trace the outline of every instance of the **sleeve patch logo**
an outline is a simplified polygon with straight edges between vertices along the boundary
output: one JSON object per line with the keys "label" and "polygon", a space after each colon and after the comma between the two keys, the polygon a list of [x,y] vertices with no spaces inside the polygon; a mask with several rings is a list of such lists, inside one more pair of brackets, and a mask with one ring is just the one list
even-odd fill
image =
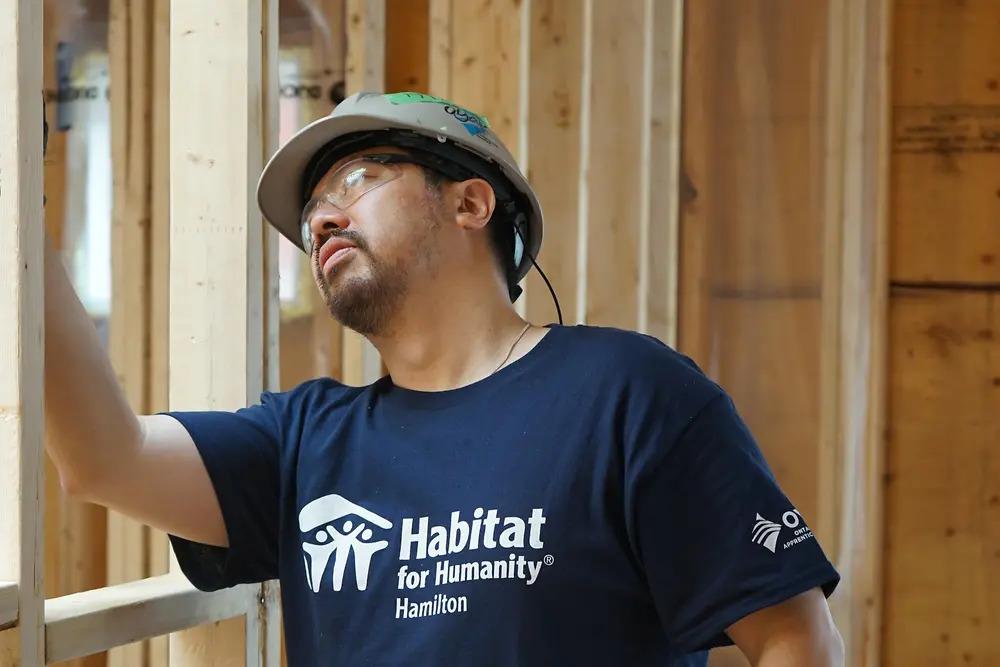
{"label": "sleeve patch logo", "polygon": [[814,537],[813,533],[805,524],[798,510],[793,508],[782,515],[782,524],[775,523],[756,513],[756,520],[752,530],[752,541],[776,554],[778,546],[778,539],[783,528],[792,530],[792,537],[782,544],[782,551]]}

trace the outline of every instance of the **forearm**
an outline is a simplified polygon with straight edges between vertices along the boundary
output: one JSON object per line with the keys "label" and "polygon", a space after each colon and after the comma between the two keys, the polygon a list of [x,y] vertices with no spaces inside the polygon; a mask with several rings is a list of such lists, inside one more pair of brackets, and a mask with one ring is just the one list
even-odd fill
{"label": "forearm", "polygon": [[73,289],[58,253],[47,240],[45,268],[45,357],[46,447],[58,470],[63,485],[72,492],[81,493],[124,462],[141,443],[141,428],[120,387],[93,323]]}

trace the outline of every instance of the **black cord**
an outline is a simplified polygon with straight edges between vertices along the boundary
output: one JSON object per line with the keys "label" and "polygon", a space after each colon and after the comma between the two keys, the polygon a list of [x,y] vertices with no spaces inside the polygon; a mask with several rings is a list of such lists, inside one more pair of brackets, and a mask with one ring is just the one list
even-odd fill
{"label": "black cord", "polygon": [[523,245],[525,254],[528,256],[532,264],[541,276],[548,288],[553,299],[557,312],[559,324],[563,326],[563,318],[559,302],[553,287],[545,274],[535,260],[534,256],[527,250],[528,245],[520,231],[520,226],[515,224],[514,227],[516,233],[521,240]]}

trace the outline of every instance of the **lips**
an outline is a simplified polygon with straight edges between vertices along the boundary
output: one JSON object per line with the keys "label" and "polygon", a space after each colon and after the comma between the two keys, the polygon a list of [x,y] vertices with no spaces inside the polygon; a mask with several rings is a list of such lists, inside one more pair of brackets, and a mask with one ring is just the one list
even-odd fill
{"label": "lips", "polygon": [[327,261],[339,251],[348,248],[356,248],[356,245],[342,238],[336,237],[331,237],[322,246],[319,253],[319,265],[325,269]]}

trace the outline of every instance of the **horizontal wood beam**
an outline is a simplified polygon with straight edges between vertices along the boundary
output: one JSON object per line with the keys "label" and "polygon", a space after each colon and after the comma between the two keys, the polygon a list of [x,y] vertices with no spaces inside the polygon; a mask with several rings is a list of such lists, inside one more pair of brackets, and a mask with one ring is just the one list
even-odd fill
{"label": "horizontal wood beam", "polygon": [[0,582],[0,629],[12,626],[16,623],[18,616],[18,585],[14,582]]}
{"label": "horizontal wood beam", "polygon": [[[252,608],[256,609],[259,586],[245,585],[210,593],[198,591],[178,572],[86,592],[78,593],[48,600],[45,607],[46,625],[46,664],[89,655],[140,640],[242,615]],[[4,608],[0,603],[0,615]]]}

